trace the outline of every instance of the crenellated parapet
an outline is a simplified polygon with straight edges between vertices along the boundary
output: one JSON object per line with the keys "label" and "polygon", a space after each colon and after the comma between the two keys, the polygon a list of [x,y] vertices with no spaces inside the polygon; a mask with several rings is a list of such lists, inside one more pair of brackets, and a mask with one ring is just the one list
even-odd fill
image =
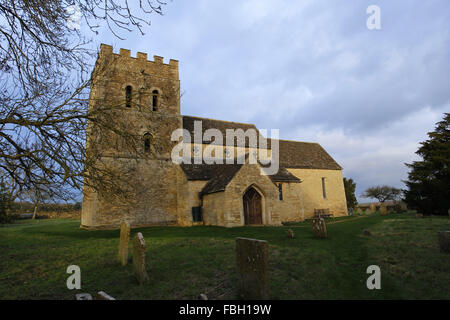
{"label": "crenellated parapet", "polygon": [[118,59],[128,68],[133,67],[137,68],[139,72],[143,72],[141,71],[148,72],[144,69],[149,69],[150,73],[157,68],[157,73],[165,75],[175,80],[179,79],[178,67],[179,63],[178,60],[170,59],[168,64],[164,63],[164,58],[160,56],[154,55],[153,60],[149,60],[147,53],[137,52],[136,57],[133,57],[129,49],[120,48],[119,53],[113,53],[113,47],[109,45],[101,44],[100,47],[99,60],[104,59]]}
{"label": "crenellated parapet", "polygon": [[180,115],[180,86],[178,66],[179,64],[177,60],[171,59],[168,64],[164,62],[164,58],[156,55],[149,61],[147,53],[137,52],[135,57],[133,57],[130,50],[122,48],[115,53],[111,45],[101,44],[95,69],[92,76],[92,80],[90,102],[91,107],[102,105],[113,105],[122,107],[128,113],[139,110],[147,109],[149,112],[168,115]]}

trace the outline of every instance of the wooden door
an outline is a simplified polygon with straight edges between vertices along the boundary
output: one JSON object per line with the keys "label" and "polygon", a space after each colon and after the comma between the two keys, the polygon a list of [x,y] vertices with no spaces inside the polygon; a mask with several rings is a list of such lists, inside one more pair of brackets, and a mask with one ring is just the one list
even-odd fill
{"label": "wooden door", "polygon": [[262,225],[262,201],[261,203],[262,198],[260,194],[253,188],[251,188],[244,194],[243,198],[244,210],[244,215],[245,225]]}

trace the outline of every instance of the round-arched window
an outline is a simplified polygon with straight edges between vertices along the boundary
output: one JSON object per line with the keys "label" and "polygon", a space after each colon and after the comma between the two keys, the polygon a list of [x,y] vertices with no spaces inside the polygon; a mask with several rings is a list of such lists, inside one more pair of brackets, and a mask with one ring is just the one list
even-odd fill
{"label": "round-arched window", "polygon": [[150,152],[151,138],[151,134],[149,133],[145,133],[143,137],[144,147],[144,152],[146,153]]}

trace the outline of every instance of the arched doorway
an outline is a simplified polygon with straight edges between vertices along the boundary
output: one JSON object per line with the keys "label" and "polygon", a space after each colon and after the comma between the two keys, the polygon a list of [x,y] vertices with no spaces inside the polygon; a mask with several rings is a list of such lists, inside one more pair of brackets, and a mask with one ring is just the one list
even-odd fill
{"label": "arched doorway", "polygon": [[244,213],[244,219],[245,225],[262,225],[262,198],[260,194],[252,187],[246,191],[243,197]]}

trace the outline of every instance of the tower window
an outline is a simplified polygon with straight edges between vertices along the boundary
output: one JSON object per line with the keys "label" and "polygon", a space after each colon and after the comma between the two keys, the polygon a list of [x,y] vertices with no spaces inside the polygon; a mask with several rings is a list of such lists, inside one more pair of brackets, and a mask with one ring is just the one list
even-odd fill
{"label": "tower window", "polygon": [[322,177],[322,184],[323,198],[326,199],[326,190],[325,181],[325,177]]}
{"label": "tower window", "polygon": [[127,108],[131,108],[132,96],[132,87],[130,86],[126,86],[125,90],[126,100],[126,106]]}
{"label": "tower window", "polygon": [[153,90],[152,95],[152,103],[153,111],[157,111],[159,97],[159,93],[158,90]]}
{"label": "tower window", "polygon": [[150,152],[151,135],[149,133],[145,133],[143,138],[144,144],[144,152],[146,153]]}
{"label": "tower window", "polygon": [[283,199],[282,186],[281,182],[279,185],[278,183],[279,198],[280,201],[284,200]]}

